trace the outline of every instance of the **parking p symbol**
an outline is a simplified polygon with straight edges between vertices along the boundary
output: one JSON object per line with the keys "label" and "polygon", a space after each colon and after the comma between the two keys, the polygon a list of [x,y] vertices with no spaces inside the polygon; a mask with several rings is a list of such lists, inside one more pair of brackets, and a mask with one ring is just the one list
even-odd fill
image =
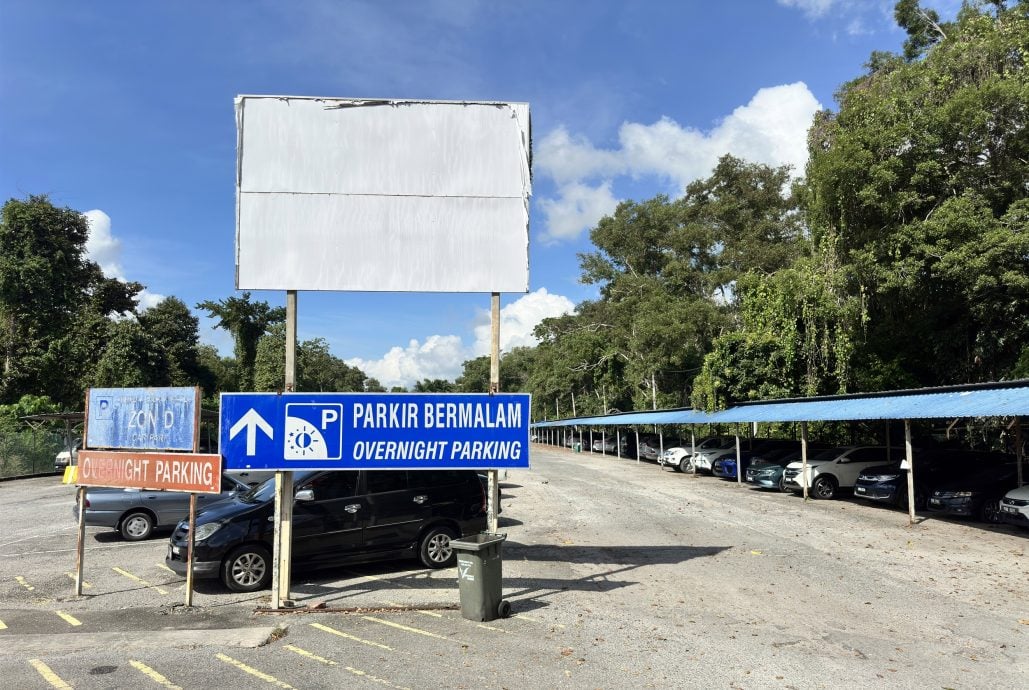
{"label": "parking p symbol", "polygon": [[321,419],[321,429],[325,430],[329,424],[333,423],[339,420],[339,411],[333,408],[326,408],[322,410]]}

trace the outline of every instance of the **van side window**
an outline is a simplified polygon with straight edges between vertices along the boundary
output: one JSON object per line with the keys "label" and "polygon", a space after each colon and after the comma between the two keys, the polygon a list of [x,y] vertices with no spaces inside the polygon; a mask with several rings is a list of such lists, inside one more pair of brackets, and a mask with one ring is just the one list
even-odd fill
{"label": "van side window", "polygon": [[315,501],[331,500],[350,497],[356,495],[358,473],[354,471],[334,471],[315,477],[300,489],[313,489]]}
{"label": "van side window", "polygon": [[407,472],[402,470],[382,470],[380,471],[368,471],[366,474],[366,481],[367,485],[366,489],[368,494],[405,490],[408,488]]}

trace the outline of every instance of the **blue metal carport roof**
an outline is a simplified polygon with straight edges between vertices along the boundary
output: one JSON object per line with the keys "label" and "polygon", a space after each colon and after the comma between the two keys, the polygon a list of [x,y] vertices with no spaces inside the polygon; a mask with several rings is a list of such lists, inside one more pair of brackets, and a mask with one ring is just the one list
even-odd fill
{"label": "blue metal carport roof", "polygon": [[726,410],[710,413],[689,409],[646,411],[538,422],[531,425],[535,428],[581,425],[594,426],[616,425],[705,424],[747,422],[774,422],[924,419],[943,418],[1029,416],[1029,382],[1024,380],[933,391],[929,389],[794,400],[745,403]]}
{"label": "blue metal carport roof", "polygon": [[690,409],[680,410],[665,410],[623,413],[601,416],[573,418],[534,423],[532,426],[537,428],[577,425],[595,426],[616,425],[621,426],[636,425],[708,423],[711,414]]}
{"label": "blue metal carport roof", "polygon": [[900,394],[855,398],[746,404],[711,414],[709,418],[711,423],[873,420],[889,420],[1005,416],[1029,416],[1029,386],[915,394]]}

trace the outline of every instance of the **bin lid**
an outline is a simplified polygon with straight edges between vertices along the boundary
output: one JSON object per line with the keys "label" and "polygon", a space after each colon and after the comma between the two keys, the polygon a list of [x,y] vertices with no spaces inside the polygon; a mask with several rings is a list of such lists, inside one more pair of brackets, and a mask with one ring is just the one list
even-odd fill
{"label": "bin lid", "polygon": [[451,540],[450,544],[454,548],[459,550],[474,551],[480,551],[506,540],[507,535],[503,533],[492,533],[484,532],[482,533],[465,537],[459,540]]}

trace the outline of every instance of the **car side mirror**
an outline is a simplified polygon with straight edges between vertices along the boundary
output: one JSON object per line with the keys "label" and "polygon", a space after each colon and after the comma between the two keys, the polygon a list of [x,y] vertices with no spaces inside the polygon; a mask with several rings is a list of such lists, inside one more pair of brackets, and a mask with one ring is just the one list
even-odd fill
{"label": "car side mirror", "polygon": [[303,489],[295,492],[295,501],[306,501],[304,502],[314,501],[314,493],[313,489]]}

